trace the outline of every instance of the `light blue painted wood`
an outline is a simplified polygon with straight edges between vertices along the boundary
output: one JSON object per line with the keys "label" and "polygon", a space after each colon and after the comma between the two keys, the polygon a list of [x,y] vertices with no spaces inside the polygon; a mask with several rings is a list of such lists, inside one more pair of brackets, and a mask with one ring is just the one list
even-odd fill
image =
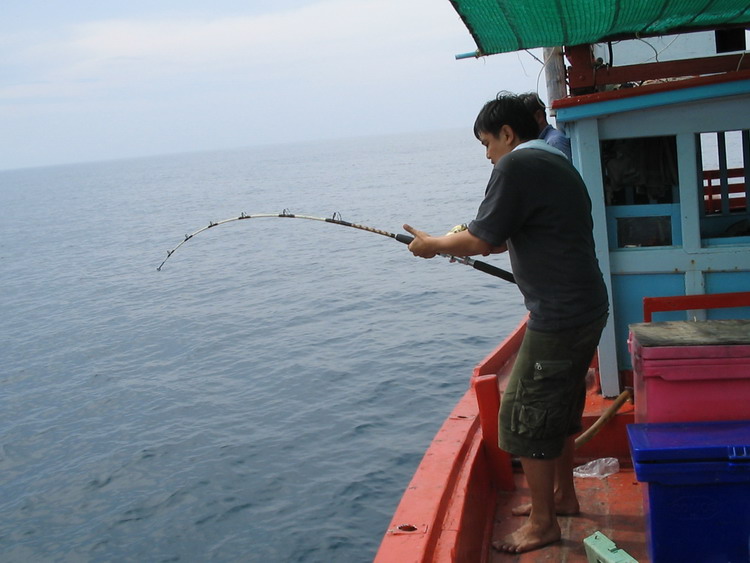
{"label": "light blue painted wood", "polygon": [[599,119],[599,135],[602,140],[645,137],[650,136],[692,134],[704,132],[727,131],[746,129],[750,128],[750,93],[742,97],[738,97],[704,101],[661,108],[650,108],[629,112],[613,114]]}
{"label": "light blue painted wood", "polygon": [[[710,272],[705,274],[707,290],[707,293],[725,293],[750,291],[750,272]],[[708,311],[708,318],[715,319],[750,318],[750,307],[744,307],[742,308],[718,309]]]}
{"label": "light blue painted wood", "polygon": [[615,250],[623,247],[621,242],[618,238],[617,232],[618,226],[618,219],[622,218],[655,217],[661,217],[668,216],[671,221],[671,244],[666,246],[682,246],[682,224],[679,204],[653,204],[651,205],[627,205],[611,206],[606,208],[607,226],[610,250]]}
{"label": "light blue painted wood", "polygon": [[715,238],[703,239],[702,243],[704,247],[720,246],[741,245],[750,247],[750,236],[743,236],[739,237],[735,237]]}
{"label": "light blue painted wood", "polygon": [[702,215],[703,195],[703,188],[696,154],[697,148],[696,134],[692,132],[678,134],[676,140],[678,159],[679,196],[681,208],[681,228],[683,235],[683,249],[688,253],[699,251],[701,247],[700,236],[700,225],[698,219]]}
{"label": "light blue painted wood", "polygon": [[[703,202],[703,187],[700,166],[697,159],[697,135],[702,132],[750,129],[750,80],[659,93],[558,110],[558,122],[564,123],[572,140],[573,160],[586,182],[592,201],[597,253],[610,293],[612,314],[599,348],[603,393],[609,397],[620,391],[615,367],[626,368],[631,364],[627,347],[628,324],[642,321],[642,297],[744,291],[750,289],[750,241],[744,238],[701,240],[700,228]],[[600,148],[601,140],[676,135],[678,159],[679,199],[675,204],[607,207],[605,203]],[[666,208],[672,216],[673,246],[615,249],[612,222],[618,217],[660,215]],[[658,320],[699,318],[707,316],[704,311],[666,313]],[[739,313],[723,312],[715,314],[737,315]]]}
{"label": "light blue painted wood", "polygon": [[571,107],[556,109],[556,121],[565,123],[578,120],[603,117],[612,114],[655,108],[662,110],[665,106],[710,100],[730,96],[750,93],[750,80],[742,80],[701,86],[690,88],[684,88],[599,102]]}
{"label": "light blue painted wood", "polygon": [[[615,323],[616,331],[616,343],[618,360],[620,369],[633,369],[627,344],[630,324],[643,322],[643,297],[651,297],[681,295],[684,291],[684,277],[682,273],[666,274],[652,274],[637,275],[613,275],[612,280],[614,291],[614,303],[619,315]],[[659,320],[685,320],[685,313],[672,313],[666,317]]]}
{"label": "light blue painted wood", "polygon": [[750,291],[750,272],[706,272],[706,283],[710,293],[743,292]]}
{"label": "light blue painted wood", "polygon": [[743,271],[750,270],[750,246],[738,245],[736,246],[720,246],[713,248],[705,248],[693,253],[686,253],[683,249],[672,247],[661,247],[626,249],[610,252],[610,272],[619,274],[632,273],[632,274],[700,270],[727,271]]}
{"label": "light blue painted wood", "polygon": [[[704,272],[699,270],[693,270],[685,272],[685,295],[700,295],[706,293]],[[707,315],[705,310],[689,310],[687,313],[688,318],[695,320],[703,321],[707,319]]]}
{"label": "light blue painted wood", "polygon": [[616,342],[615,325],[616,312],[612,300],[613,293],[611,283],[605,206],[603,196],[604,190],[602,173],[600,145],[598,137],[597,124],[596,120],[583,120],[571,124],[567,134],[578,140],[572,146],[573,163],[578,169],[585,181],[592,203],[592,214],[597,257],[601,268],[610,298],[610,315],[600,340],[598,354],[601,386],[603,395],[607,397],[617,396],[621,391],[619,377]]}

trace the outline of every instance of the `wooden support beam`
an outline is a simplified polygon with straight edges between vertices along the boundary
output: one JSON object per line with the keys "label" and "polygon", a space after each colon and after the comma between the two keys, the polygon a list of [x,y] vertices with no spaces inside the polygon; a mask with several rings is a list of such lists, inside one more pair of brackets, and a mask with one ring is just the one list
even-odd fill
{"label": "wooden support beam", "polygon": [[568,78],[571,91],[574,95],[594,92],[607,85],[671,78],[735,72],[750,69],[750,56],[740,53],[718,56],[621,66],[608,66],[594,60],[590,44],[566,47],[566,55],[571,65],[568,70]]}

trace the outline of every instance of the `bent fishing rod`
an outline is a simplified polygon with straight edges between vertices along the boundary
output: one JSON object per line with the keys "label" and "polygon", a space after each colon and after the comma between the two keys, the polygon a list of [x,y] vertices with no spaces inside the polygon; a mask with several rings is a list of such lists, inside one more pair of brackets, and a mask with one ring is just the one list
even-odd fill
{"label": "bent fishing rod", "polygon": [[[364,225],[344,221],[339,213],[335,213],[331,218],[326,218],[306,215],[292,214],[287,209],[279,214],[254,214],[248,215],[243,212],[240,216],[230,218],[215,222],[211,222],[206,226],[190,234],[185,235],[184,239],[172,250],[167,251],[167,256],[157,268],[159,272],[168,259],[184,244],[200,233],[215,227],[231,222],[251,219],[268,218],[302,219],[318,221],[366,231],[388,237],[407,245],[413,241],[414,237],[403,234],[396,234]],[[441,256],[447,258],[451,261],[470,266],[478,270],[497,277],[515,284],[515,279],[512,273],[487,263],[467,257],[459,257],[447,254],[438,254]]]}

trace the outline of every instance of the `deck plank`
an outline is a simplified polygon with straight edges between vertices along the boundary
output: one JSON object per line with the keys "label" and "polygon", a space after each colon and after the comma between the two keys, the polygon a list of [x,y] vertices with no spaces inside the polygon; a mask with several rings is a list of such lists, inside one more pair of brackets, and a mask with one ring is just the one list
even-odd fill
{"label": "deck plank", "polygon": [[[548,561],[575,563],[587,561],[583,540],[598,530],[641,563],[648,563],[641,483],[637,482],[633,469],[626,468],[615,474],[603,479],[593,478],[576,478],[576,485],[582,512],[577,516],[560,518],[563,537],[561,541],[548,547],[523,554],[513,555],[491,550],[489,558],[490,563],[532,563]],[[516,530],[523,521],[522,517],[516,517],[511,514],[512,507],[530,501],[529,491],[523,474],[516,474],[516,491],[509,493],[499,493],[493,535],[496,540],[502,538]]]}

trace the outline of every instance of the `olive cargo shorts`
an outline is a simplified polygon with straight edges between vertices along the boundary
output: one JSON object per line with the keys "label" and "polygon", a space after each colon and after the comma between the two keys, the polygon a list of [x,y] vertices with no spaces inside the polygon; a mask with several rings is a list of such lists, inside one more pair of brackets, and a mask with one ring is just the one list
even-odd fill
{"label": "olive cargo shorts", "polygon": [[564,443],[568,437],[581,431],[581,419],[585,403],[586,383],[585,378],[607,318],[607,313],[594,322],[575,328],[553,333],[538,332],[527,329],[511,374],[507,388],[502,397],[499,416],[499,447],[516,456],[540,459],[553,459],[560,456]]}

